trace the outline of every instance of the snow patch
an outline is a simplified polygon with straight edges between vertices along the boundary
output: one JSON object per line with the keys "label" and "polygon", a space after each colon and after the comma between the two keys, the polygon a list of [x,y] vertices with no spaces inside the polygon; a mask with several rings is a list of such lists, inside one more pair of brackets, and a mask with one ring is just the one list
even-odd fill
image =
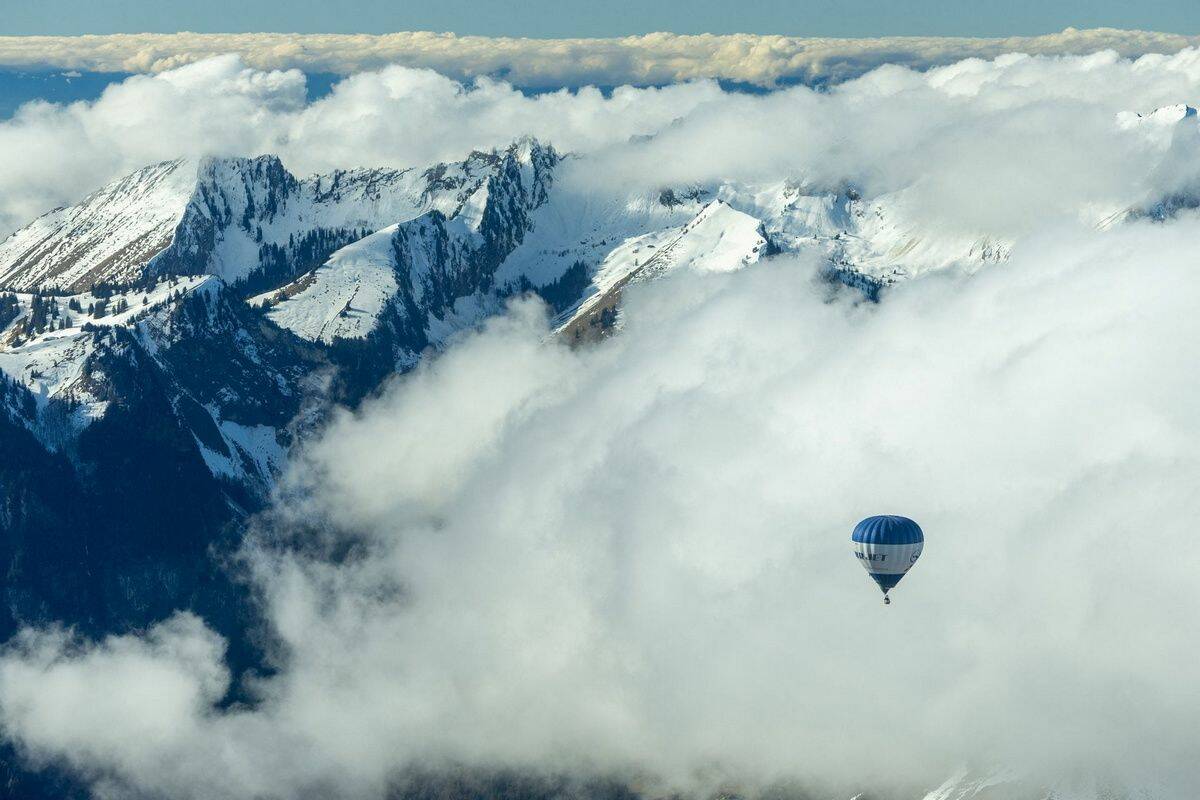
{"label": "snow patch", "polygon": [[[397,226],[393,225],[337,251],[325,264],[301,280],[303,287],[299,292],[272,307],[267,315],[273,322],[305,339],[331,344],[340,339],[364,339],[373,331],[383,310],[398,290],[393,258],[393,237]],[[251,299],[259,304],[268,303],[274,292]]]}

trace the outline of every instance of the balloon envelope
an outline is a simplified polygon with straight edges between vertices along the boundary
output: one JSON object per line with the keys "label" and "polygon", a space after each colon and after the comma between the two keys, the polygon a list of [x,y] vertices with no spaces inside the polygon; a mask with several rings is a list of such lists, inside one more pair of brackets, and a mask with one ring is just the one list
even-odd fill
{"label": "balloon envelope", "polygon": [[867,517],[855,526],[852,536],[852,546],[855,554],[886,596],[889,590],[895,586],[921,555],[924,539],[923,532],[917,523],[906,517],[891,515]]}

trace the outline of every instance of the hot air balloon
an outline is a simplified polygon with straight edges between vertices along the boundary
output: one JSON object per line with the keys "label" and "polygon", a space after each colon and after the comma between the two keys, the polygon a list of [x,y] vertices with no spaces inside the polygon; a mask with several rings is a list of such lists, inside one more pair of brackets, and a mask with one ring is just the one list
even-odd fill
{"label": "hot air balloon", "polygon": [[903,516],[884,515],[866,518],[855,526],[852,536],[852,546],[856,556],[883,591],[885,604],[890,604],[888,593],[900,580],[922,554],[924,538],[922,530],[916,522]]}

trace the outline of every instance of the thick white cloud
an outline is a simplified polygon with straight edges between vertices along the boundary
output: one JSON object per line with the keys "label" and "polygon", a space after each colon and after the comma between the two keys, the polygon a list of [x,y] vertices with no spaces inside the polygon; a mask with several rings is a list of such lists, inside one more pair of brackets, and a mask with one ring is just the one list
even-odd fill
{"label": "thick white cloud", "polygon": [[714,83],[696,83],[657,89],[619,89],[607,98],[594,89],[527,97],[504,83],[482,80],[468,87],[427,70],[393,67],[347,78],[328,97],[306,106],[304,76],[296,70],[264,72],[246,67],[237,56],[221,56],[153,76],[140,75],[108,88],[96,102],[55,105],[38,102],[25,105],[11,120],[0,122],[0,234],[6,234],[52,207],[69,204],[112,179],[157,161],[185,156],[281,154],[288,166],[303,173],[358,166],[423,167],[437,161],[463,158],[471,149],[504,146],[523,133],[535,133],[568,149],[584,149],[655,132],[702,103],[722,96]]}
{"label": "thick white cloud", "polygon": [[0,37],[0,65],[109,71],[160,72],[224,53],[238,53],[250,65],[263,70],[292,69],[349,74],[393,64],[432,69],[460,80],[484,75],[501,76],[523,87],[538,88],[591,85],[660,84],[704,78],[718,78],[771,87],[781,81],[834,82],[857,76],[883,64],[898,64],[920,69],[970,58],[991,58],[1010,52],[1050,55],[1081,55],[1110,49],[1124,56],[1174,52],[1200,44],[1200,36],[1112,29],[1069,30],[1041,36],[990,39],[937,37],[904,37],[865,39],[808,38],[771,35],[682,35],[659,33],[610,39],[541,39],[458,36],[451,33],[407,32],[379,35],[286,34],[282,33],[224,34],[129,34],[69,37],[36,36]]}
{"label": "thick white cloud", "polygon": [[[597,349],[573,352],[548,341],[538,310],[525,305],[397,384],[381,399],[337,421],[294,470],[293,497],[246,554],[281,642],[279,675],[258,683],[258,708],[206,708],[223,686],[218,647],[189,617],[169,621],[142,644],[123,638],[81,647],[53,635],[32,635],[0,661],[0,710],[5,728],[33,758],[62,757],[108,782],[181,797],[305,796],[318,788],[338,796],[375,796],[404,766],[475,765],[637,776],[644,786],[706,788],[790,779],[836,792],[930,789],[960,765],[1013,767],[1040,781],[1081,775],[1187,798],[1198,781],[1192,732],[1200,698],[1185,668],[1200,656],[1192,547],[1200,464],[1199,383],[1188,344],[1200,336],[1194,251],[1200,221],[1143,223],[1104,233],[1062,227],[1024,242],[1010,263],[967,279],[932,278],[895,287],[881,305],[855,303],[849,291],[830,302],[809,263],[782,260],[729,276],[682,276],[631,294],[624,332]],[[888,607],[848,551],[848,530],[861,515],[909,513],[926,527],[927,552]],[[340,563],[313,554],[310,524],[358,538],[354,558]],[[90,709],[87,726],[60,711],[64,702]],[[175,715],[169,735],[145,736]]]}
{"label": "thick white cloud", "polygon": [[[592,156],[569,177],[588,191],[723,180],[791,179],[817,186],[852,184],[871,194],[911,189],[911,213],[972,232],[1012,234],[1053,215],[1102,214],[1152,198],[1163,190],[1189,186],[1200,165],[1188,145],[1165,167],[1173,128],[1151,136],[1116,125],[1115,115],[1200,99],[1200,49],[1169,56],[1147,56],[1131,61],[1110,52],[1071,58],[1004,56],[992,61],[969,60],[921,73],[889,66],[823,93],[800,87],[759,96],[723,92],[708,80],[653,89],[621,88],[607,96],[594,89],[527,96],[505,83],[484,79],[465,85],[430,71],[395,66],[346,78],[324,99],[306,104],[303,75],[294,71],[261,72],[225,55],[153,76],[137,76],[110,88],[95,102],[66,105],[30,104],[0,126],[0,232],[10,231],[53,207],[73,202],[100,185],[151,162],[182,156],[279,154],[299,174],[356,166],[418,167],[463,157],[472,148],[502,147],[521,135],[533,134],[565,151]],[[1195,134],[1193,124],[1178,126],[1179,136]]]}

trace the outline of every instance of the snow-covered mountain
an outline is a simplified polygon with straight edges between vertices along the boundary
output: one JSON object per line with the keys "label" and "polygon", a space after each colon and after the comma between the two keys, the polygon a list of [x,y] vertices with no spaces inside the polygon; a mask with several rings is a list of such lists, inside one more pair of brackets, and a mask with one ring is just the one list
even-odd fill
{"label": "snow-covered mountain", "polygon": [[[1191,160],[1200,144],[1200,115],[1195,107],[1183,103],[1159,108],[1146,114],[1129,111],[1121,112],[1116,117],[1117,128],[1133,132],[1143,137],[1168,155],[1164,162],[1169,170],[1174,162],[1185,163]],[[1193,211],[1200,207],[1200,185],[1183,183],[1169,178],[1161,182],[1166,185],[1176,184],[1174,191],[1147,197],[1143,203],[1120,209],[1101,221],[1100,227],[1105,228],[1133,220],[1146,218],[1161,221],[1175,217],[1182,212]]]}
{"label": "snow-covered mountain", "polygon": [[171,410],[171,418],[193,436],[196,449],[215,476],[266,492],[286,452],[284,430],[298,411],[302,394],[299,382],[319,361],[319,355],[306,360],[293,344],[255,316],[213,276],[162,279],[138,291],[60,296],[14,294],[21,316],[3,332],[0,369],[11,382],[26,389],[30,402],[21,421],[52,450],[69,449],[92,423],[105,419],[111,410],[141,402],[149,391],[161,395]]}
{"label": "snow-covered mountain", "polygon": [[230,284],[251,280],[279,282],[292,277],[297,268],[318,265],[334,250],[382,227],[433,210],[455,216],[464,201],[499,167],[495,153],[475,153],[460,163],[421,170],[353,169],[297,180],[276,157],[184,159],[150,165],[93,193],[75,206],[53,210],[0,243],[0,288],[28,291],[80,292],[99,286],[131,287],[165,275],[215,274]]}
{"label": "snow-covered mountain", "polygon": [[628,239],[605,256],[592,278],[589,290],[578,302],[559,315],[556,321],[560,335],[572,342],[596,338],[614,326],[622,289],[628,284],[651,280],[679,269],[691,269],[700,272],[721,272],[734,270],[752,264],[776,251],[765,230],[762,222],[720,200],[707,203],[691,220],[681,226],[668,228]]}
{"label": "snow-covered mountain", "polygon": [[1171,131],[1180,123],[1189,119],[1195,121],[1197,117],[1197,109],[1187,104],[1177,104],[1169,106],[1161,107],[1147,114],[1143,114],[1133,111],[1123,111],[1118,113],[1116,118],[1118,127],[1125,130],[1139,130],[1144,132],[1148,135],[1153,135],[1161,131]]}
{"label": "snow-covered mountain", "polygon": [[[104,413],[113,400],[90,367],[104,334],[123,332],[161,366],[212,331],[178,329],[175,310],[190,297],[216,298],[224,309],[238,306],[239,341],[251,327],[318,348],[332,398],[352,402],[373,391],[388,374],[411,367],[426,349],[498,312],[513,294],[535,291],[553,307],[561,335],[576,343],[611,331],[619,319],[619,301],[625,286],[681,269],[704,271],[738,269],[778,253],[813,253],[825,266],[825,275],[873,294],[889,283],[936,269],[972,270],[1007,258],[1010,244],[984,235],[952,235],[911,222],[903,193],[866,198],[846,184],[828,189],[788,175],[762,185],[728,182],[623,193],[560,180],[560,172],[581,159],[565,159],[550,146],[527,137],[502,150],[470,153],[462,161],[410,169],[356,169],[299,179],[274,156],[174,161],[150,165],[97,191],[73,207],[52,211],[0,243],[0,317],[0,371],[31,393],[37,414],[25,423],[50,448],[61,448]],[[223,447],[196,439],[214,476],[264,488],[288,448],[270,441],[283,436],[286,419],[250,433],[234,426],[245,424],[210,408],[214,429],[223,432]],[[1191,115],[1185,110],[1120,120],[1121,125],[1177,126]],[[225,394],[248,397],[259,365],[229,377]]]}
{"label": "snow-covered mountain", "polygon": [[[0,557],[8,575],[0,594],[0,629],[9,634],[22,622],[65,620],[85,631],[114,631],[146,624],[182,607],[202,611],[231,639],[234,662],[252,660],[241,587],[221,564],[249,514],[263,507],[290,447],[334,405],[355,403],[419,353],[428,323],[454,328],[446,313],[459,297],[486,292],[492,274],[528,227],[527,211],[545,200],[556,153],[528,139],[500,152],[477,152],[456,163],[411,170],[353,170],[301,180],[290,175],[274,157],[177,162],[150,166],[68,208],[47,214],[0,245],[0,473]],[[357,352],[345,348],[346,332],[306,340],[245,301],[252,294],[285,288],[344,248],[331,267],[349,266],[355,247],[366,251],[386,240],[390,265],[406,278],[384,326]],[[481,308],[461,324],[478,321]]]}
{"label": "snow-covered mountain", "polygon": [[169,245],[196,178],[189,175],[185,162],[177,161],[148,166],[93,193],[75,206],[52,210],[0,243],[0,286],[21,290],[82,290],[101,282],[130,282],[140,278],[147,262]]}
{"label": "snow-covered mountain", "polygon": [[[479,291],[528,226],[527,211],[545,200],[557,154],[528,139],[501,153],[473,153],[461,162],[419,170],[353,170],[298,181],[273,157],[172,162],[150,166],[93,194],[73,208],[54,211],[0,243],[0,267],[12,292],[0,292],[0,371],[32,393],[40,417],[29,425],[53,448],[103,415],[111,399],[96,383],[88,366],[104,334],[126,333],[154,359],[166,359],[180,347],[214,335],[215,327],[182,328],[177,311],[196,299],[220,307],[239,306],[238,314],[283,335],[271,320],[305,338],[327,344],[368,334],[389,300],[395,316],[420,305],[440,317],[460,298]],[[243,296],[266,283],[270,296],[296,296],[264,320],[241,303]],[[373,294],[372,253],[388,265],[388,275],[408,275],[402,291],[397,283]],[[389,371],[428,343],[421,333],[398,358],[390,354],[380,371]],[[257,380],[251,368],[223,389],[231,396]],[[342,313],[315,324],[305,316],[331,303]],[[330,252],[336,253],[326,265],[293,282],[295,274],[324,263]],[[216,472],[231,473],[229,466],[209,458]]]}
{"label": "snow-covered mountain", "polygon": [[457,206],[449,210],[434,208],[416,218],[401,221],[336,251],[326,263],[286,286],[250,299],[253,304],[266,307],[268,318],[305,339],[332,344],[340,340],[364,340],[386,322],[404,339],[396,356],[401,364],[409,361],[426,346],[440,342],[445,336],[498,310],[495,273],[533,227],[533,213],[548,200],[559,156],[552,148],[524,139],[497,156],[486,179],[469,182],[459,195]]}
{"label": "snow-covered mountain", "polygon": [[529,140],[501,155],[501,168],[465,199],[456,213],[430,212],[379,231],[333,253],[325,263],[282,288],[265,291],[249,299],[278,324],[304,338],[331,346],[338,342],[365,341],[390,326],[395,340],[406,340],[394,354],[398,364],[410,363],[423,349],[499,310],[507,296],[526,290],[538,293],[560,313],[560,325],[575,341],[582,329],[572,323],[575,315],[589,318],[588,329],[607,330],[614,318],[621,288],[631,281],[645,281],[684,265],[703,271],[735,269],[777,252],[815,252],[827,265],[828,276],[871,291],[896,280],[943,268],[972,269],[1007,258],[1011,245],[983,235],[972,237],[925,231],[905,220],[903,197],[862,198],[852,190],[822,190],[791,179],[757,186],[734,183],[669,188],[628,195],[557,187],[553,178],[564,162],[552,149]]}
{"label": "snow-covered mountain", "polygon": [[[951,233],[915,220],[905,191],[865,198],[849,180],[831,188],[794,175],[755,185],[730,181],[624,192],[561,178],[582,157],[563,157],[547,144],[526,137],[501,150],[469,153],[462,161],[408,169],[351,169],[300,179],[273,156],[180,160],[151,165],[102,188],[72,207],[50,212],[0,243],[0,371],[29,392],[37,414],[24,422],[48,447],[60,449],[115,402],[89,367],[104,336],[125,335],[169,373],[170,355],[209,337],[213,331],[180,328],[177,311],[190,298],[208,298],[225,310],[229,336],[244,343],[266,334],[299,347],[312,346],[323,363],[294,378],[288,391],[303,392],[295,381],[326,385],[333,400],[353,402],[374,390],[388,374],[411,367],[428,348],[500,311],[509,296],[536,292],[555,310],[559,333],[574,343],[592,339],[615,328],[624,287],[682,269],[705,271],[739,269],[780,252],[814,254],[827,277],[874,294],[890,283],[944,268],[971,271],[1007,259],[1012,243],[983,233]],[[268,430],[246,433],[222,410],[209,409],[213,424],[228,442],[202,451],[213,475],[265,487],[287,446],[269,444],[287,425],[276,418]],[[1181,106],[1117,118],[1117,127],[1177,138],[1197,121],[1193,108]],[[1146,215],[1162,217],[1195,205],[1192,195],[1180,194],[1110,216],[1106,226]],[[258,367],[248,365],[222,388],[228,396],[250,396]],[[238,447],[257,456],[228,460]]]}

